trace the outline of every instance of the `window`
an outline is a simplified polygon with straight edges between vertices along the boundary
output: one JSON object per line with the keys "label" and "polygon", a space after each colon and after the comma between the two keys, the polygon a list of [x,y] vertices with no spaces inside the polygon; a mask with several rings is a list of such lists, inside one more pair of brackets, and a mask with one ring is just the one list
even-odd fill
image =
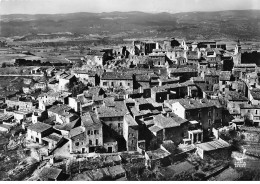
{"label": "window", "polygon": [[111,86],[114,86],[114,82],[111,82]]}
{"label": "window", "polygon": [[90,135],[90,131],[89,129],[87,134]]}
{"label": "window", "polygon": [[91,135],[93,135],[93,131],[91,131]]}
{"label": "window", "polygon": [[107,86],[107,82],[103,82],[103,86]]}
{"label": "window", "polygon": [[208,114],[209,117],[211,117],[211,111],[209,111]]}
{"label": "window", "polygon": [[75,146],[79,146],[79,142],[75,142]]}
{"label": "window", "polygon": [[131,144],[134,144],[134,140],[130,141],[133,143]]}
{"label": "window", "polygon": [[210,127],[211,125],[211,120],[209,118],[208,123]]}
{"label": "window", "polygon": [[258,113],[257,109],[255,113],[258,114]]}
{"label": "window", "polygon": [[130,86],[130,83],[128,83],[128,86]]}
{"label": "window", "polygon": [[98,130],[94,130],[94,134],[96,135],[100,133],[99,132]]}
{"label": "window", "polygon": [[92,145],[92,140],[89,140],[89,145]]}
{"label": "window", "polygon": [[98,145],[98,139],[96,139],[96,145]]}
{"label": "window", "polygon": [[121,126],[120,122],[119,124],[118,122],[118,128],[122,127]]}
{"label": "window", "polygon": [[120,82],[120,86],[122,86],[122,82]]}

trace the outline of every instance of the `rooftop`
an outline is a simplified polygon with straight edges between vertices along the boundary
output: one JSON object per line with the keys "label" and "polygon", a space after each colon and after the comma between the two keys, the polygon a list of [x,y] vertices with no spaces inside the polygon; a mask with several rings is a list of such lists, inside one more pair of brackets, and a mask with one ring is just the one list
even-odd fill
{"label": "rooftop", "polygon": [[125,115],[125,120],[129,127],[130,126],[138,126],[137,122],[135,121],[133,117],[129,114]]}
{"label": "rooftop", "polygon": [[97,127],[102,126],[101,122],[100,121],[97,117],[95,113],[91,112],[88,112],[86,113],[81,116],[81,120],[82,126],[86,127],[99,126]]}
{"label": "rooftop", "polygon": [[198,147],[204,150],[205,151],[211,151],[223,148],[226,148],[230,146],[230,144],[225,141],[221,139],[217,139],[219,140],[210,141],[212,142],[207,142],[195,145]]}
{"label": "rooftop", "polygon": [[42,123],[38,122],[40,123],[36,123],[28,127],[28,129],[36,132],[41,133],[51,128],[52,128],[52,126],[44,123]]}
{"label": "rooftop", "polygon": [[170,155],[170,153],[160,148],[159,149],[151,151],[147,151],[146,153],[149,157],[151,160],[155,160],[164,158]]}
{"label": "rooftop", "polygon": [[123,116],[127,113],[127,109],[125,108],[108,107],[107,107],[102,106],[98,108],[97,107],[97,111],[98,117],[114,117]]}
{"label": "rooftop", "polygon": [[108,169],[109,171],[112,176],[116,176],[122,174],[126,173],[125,172],[124,167],[123,169],[122,165],[115,165],[117,166],[108,167]]}
{"label": "rooftop", "polygon": [[178,102],[186,109],[193,109],[204,108],[213,107],[216,105],[210,101],[206,99],[202,99],[198,100],[194,99],[176,99],[174,100],[169,100],[164,103],[167,103],[172,106],[173,104]]}
{"label": "rooftop", "polygon": [[59,142],[62,138],[62,136],[56,133],[53,133],[43,138],[45,140],[48,142],[50,141]]}
{"label": "rooftop", "polygon": [[164,129],[165,128],[170,128],[180,126],[180,123],[177,121],[175,121],[180,119],[181,120],[183,119],[181,118],[176,117],[176,116],[172,118],[173,117],[166,117],[161,114],[154,116],[154,125],[158,126],[159,127]]}
{"label": "rooftop", "polygon": [[229,71],[221,71],[219,76],[219,80],[222,81],[230,81],[231,79],[231,72]]}
{"label": "rooftop", "polygon": [[158,132],[163,129],[155,125],[153,126],[152,126],[148,129],[152,132]]}
{"label": "rooftop", "polygon": [[80,134],[85,132],[85,128],[81,126],[74,128],[70,130],[69,135],[70,138],[74,137]]}
{"label": "rooftop", "polygon": [[44,167],[40,173],[39,174],[39,178],[40,178],[45,181],[50,180],[48,179],[55,180],[59,177],[60,173],[61,175],[62,170],[57,168],[51,167]]}
{"label": "rooftop", "polygon": [[127,73],[111,72],[106,72],[101,76],[101,80],[133,80],[133,76],[132,75]]}
{"label": "rooftop", "polygon": [[49,110],[48,108],[48,111],[58,114],[58,115],[67,116],[71,113],[68,112],[72,110],[72,108],[65,104],[59,104],[57,105],[52,106]]}

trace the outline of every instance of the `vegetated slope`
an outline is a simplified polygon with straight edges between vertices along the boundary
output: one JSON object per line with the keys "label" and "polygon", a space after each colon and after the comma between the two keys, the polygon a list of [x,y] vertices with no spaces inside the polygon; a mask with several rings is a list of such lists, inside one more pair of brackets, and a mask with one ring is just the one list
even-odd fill
{"label": "vegetated slope", "polygon": [[122,12],[100,13],[81,13],[42,15],[1,15],[1,29],[0,36],[8,37],[13,36],[21,36],[31,34],[36,34],[43,33],[47,34],[61,32],[70,32],[77,35],[82,34],[87,35],[92,34],[96,34],[108,36],[129,37],[136,37],[151,36],[156,37],[169,36],[182,37],[188,39],[218,39],[227,38],[236,39],[238,38],[247,40],[258,39],[260,38],[260,10],[234,10],[230,11],[208,12],[192,12],[172,14],[166,13],[157,13],[157,14],[138,12]]}

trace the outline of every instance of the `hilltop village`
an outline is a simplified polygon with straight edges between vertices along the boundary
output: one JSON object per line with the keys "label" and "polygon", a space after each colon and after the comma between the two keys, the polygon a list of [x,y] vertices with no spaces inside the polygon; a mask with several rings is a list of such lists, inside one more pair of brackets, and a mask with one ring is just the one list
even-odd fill
{"label": "hilltop village", "polygon": [[260,95],[259,80],[260,72],[255,62],[245,62],[243,58],[252,58],[256,51],[243,49],[238,40],[234,48],[228,49],[224,42],[208,41],[188,41],[172,38],[159,42],[148,40],[135,40],[132,44],[103,48],[96,46],[92,48],[80,47],[50,47],[34,46],[28,51],[27,47],[11,45],[1,41],[0,58],[6,57],[0,68],[1,83],[0,124],[1,167],[0,172],[2,180],[107,180],[236,180],[255,176],[252,174],[245,174],[244,169],[235,164],[236,158],[245,158],[256,161],[260,160]]}

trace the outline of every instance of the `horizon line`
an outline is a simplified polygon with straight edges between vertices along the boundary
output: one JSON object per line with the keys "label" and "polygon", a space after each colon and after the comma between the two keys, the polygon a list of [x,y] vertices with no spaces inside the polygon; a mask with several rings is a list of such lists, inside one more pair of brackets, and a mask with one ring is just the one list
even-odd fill
{"label": "horizon line", "polygon": [[96,14],[113,13],[134,13],[132,12],[145,13],[155,14],[166,13],[171,14],[186,13],[190,13],[207,12],[216,12],[233,11],[260,11],[260,9],[229,9],[227,10],[206,11],[182,11],[178,12],[168,11],[148,11],[150,12],[144,11],[134,11],[136,10],[130,11],[114,11],[96,12],[87,12],[89,11],[84,12],[84,11],[63,13],[36,13],[38,14],[30,13],[19,13],[5,14],[1,14],[0,12],[0,16],[7,15],[57,15],[72,14],[83,13]]}

